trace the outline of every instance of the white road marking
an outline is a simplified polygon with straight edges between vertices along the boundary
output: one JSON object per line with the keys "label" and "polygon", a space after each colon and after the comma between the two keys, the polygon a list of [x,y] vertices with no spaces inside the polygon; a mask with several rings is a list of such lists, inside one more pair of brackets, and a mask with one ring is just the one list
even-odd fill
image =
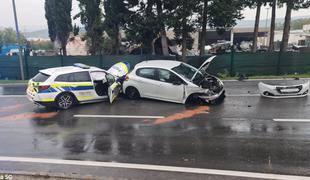
{"label": "white road marking", "polygon": [[258,97],[262,95],[259,94],[226,94],[227,97]]}
{"label": "white road marking", "polygon": [[27,95],[0,95],[0,98],[16,98],[23,97],[27,97]]}
{"label": "white road marking", "polygon": [[57,164],[66,165],[92,166],[96,167],[119,168],[131,169],[142,170],[161,171],[168,172],[177,172],[186,173],[199,174],[210,175],[233,176],[237,177],[256,178],[265,179],[286,180],[290,179],[299,180],[310,180],[310,177],[302,176],[290,175],[286,175],[266,173],[261,173],[241,171],[223,170],[214,169],[192,168],[186,167],[166,166],[154,165],[142,164],[122,163],[108,162],[88,161],[68,160],[56,159],[38,158],[16,157],[12,157],[0,156],[0,161],[9,162],[33,163]]}
{"label": "white road marking", "polygon": [[280,122],[310,122],[310,119],[273,119],[273,121]]}
{"label": "white road marking", "polygon": [[85,118],[125,118],[134,119],[132,118],[137,119],[157,119],[164,118],[164,116],[139,116],[123,115],[74,115],[74,117]]}

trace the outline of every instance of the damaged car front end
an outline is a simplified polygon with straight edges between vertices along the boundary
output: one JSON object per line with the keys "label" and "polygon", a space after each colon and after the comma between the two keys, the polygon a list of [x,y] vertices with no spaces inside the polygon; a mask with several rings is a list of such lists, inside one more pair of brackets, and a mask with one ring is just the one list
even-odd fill
{"label": "damaged car front end", "polygon": [[225,98],[225,94],[224,83],[218,78],[207,73],[207,70],[209,66],[212,61],[216,56],[212,56],[203,63],[199,68],[194,75],[191,80],[191,82],[198,86],[202,92],[203,93],[195,93],[193,92],[192,96],[188,98],[192,98],[196,99],[198,98],[203,101],[209,103],[215,103],[215,101],[224,99]]}

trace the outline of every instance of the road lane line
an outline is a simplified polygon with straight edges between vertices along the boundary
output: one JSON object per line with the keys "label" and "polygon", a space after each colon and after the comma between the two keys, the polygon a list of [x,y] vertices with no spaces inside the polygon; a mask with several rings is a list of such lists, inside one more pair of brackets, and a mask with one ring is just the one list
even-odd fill
{"label": "road lane line", "polygon": [[160,119],[165,117],[163,116],[140,116],[124,115],[74,115],[74,117],[83,118],[122,118],[127,119],[125,118],[134,119],[132,118],[137,119]]}
{"label": "road lane line", "polygon": [[32,163],[58,164],[63,165],[67,165],[90,166],[98,167],[115,168],[120,168],[140,170],[162,171],[165,172],[178,172],[185,173],[200,174],[209,175],[232,176],[238,177],[255,178],[265,179],[286,180],[291,179],[298,180],[310,180],[310,177],[303,176],[289,175],[276,174],[251,172],[241,171],[225,170],[213,169],[193,168],[187,167],[165,166],[156,165],[142,164],[125,163],[107,162],[89,161],[69,160],[56,159],[38,158],[16,157],[12,157],[0,156],[0,161],[9,162]]}
{"label": "road lane line", "polygon": [[310,119],[273,119],[273,121],[280,122],[310,122]]}
{"label": "road lane line", "polygon": [[0,95],[0,98],[14,98],[23,97],[27,97],[27,95]]}
{"label": "road lane line", "polygon": [[259,94],[226,94],[227,97],[258,97],[262,95]]}

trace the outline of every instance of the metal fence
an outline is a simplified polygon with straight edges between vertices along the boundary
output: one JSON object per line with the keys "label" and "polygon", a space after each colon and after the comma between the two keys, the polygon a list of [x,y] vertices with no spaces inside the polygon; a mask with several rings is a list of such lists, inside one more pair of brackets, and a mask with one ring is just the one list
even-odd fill
{"label": "metal fence", "polygon": [[[208,71],[212,74],[225,73],[229,75],[243,74],[250,75],[270,75],[281,74],[304,73],[310,73],[310,53],[254,53],[232,53],[226,54],[218,55],[211,64]],[[33,77],[40,69],[62,66],[67,66],[76,63],[82,63],[107,69],[119,61],[128,61],[133,66],[138,63],[145,60],[162,59],[175,60],[175,56],[166,56],[138,55],[112,56],[103,55],[105,56],[38,56],[36,57],[32,56],[24,57],[25,63],[24,62],[25,76],[27,78]],[[0,56],[0,79],[20,79],[19,61],[17,56]],[[191,57],[187,57],[187,62],[195,67],[199,67],[209,56],[201,57],[193,56]]]}

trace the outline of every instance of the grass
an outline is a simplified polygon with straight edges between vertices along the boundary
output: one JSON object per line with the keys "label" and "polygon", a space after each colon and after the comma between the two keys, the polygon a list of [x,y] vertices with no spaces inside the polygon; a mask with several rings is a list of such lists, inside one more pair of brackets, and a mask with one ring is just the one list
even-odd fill
{"label": "grass", "polygon": [[27,80],[0,80],[0,84],[11,84],[22,83],[26,83],[29,81]]}
{"label": "grass", "polygon": [[[255,76],[249,76],[248,79],[255,79],[253,80],[258,79],[281,79],[298,78],[310,78],[310,74],[290,74],[288,75],[281,75],[277,76],[275,75],[271,75]],[[225,80],[236,80],[240,77],[231,77],[227,76],[225,77],[220,77],[220,79]]]}

